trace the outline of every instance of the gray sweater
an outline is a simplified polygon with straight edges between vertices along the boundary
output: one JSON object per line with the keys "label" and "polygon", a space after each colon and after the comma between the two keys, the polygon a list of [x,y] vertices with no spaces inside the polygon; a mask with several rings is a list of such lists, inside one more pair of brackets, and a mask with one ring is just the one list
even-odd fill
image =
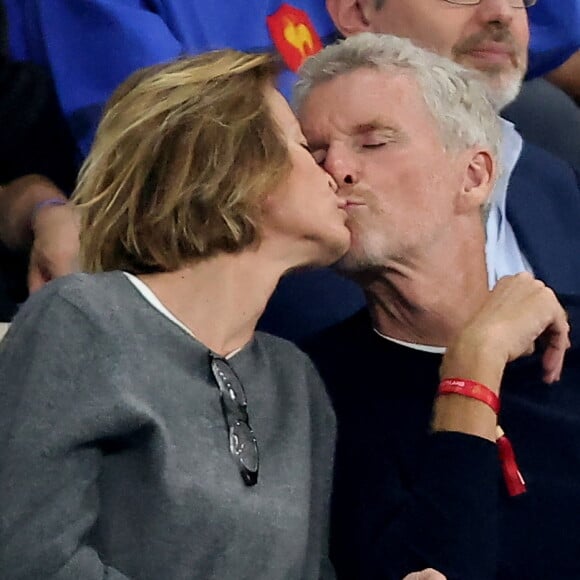
{"label": "gray sweater", "polygon": [[98,275],[74,275],[52,283],[26,303],[0,347],[0,575],[1,579],[116,580],[231,579],[296,580],[334,577],[327,560],[327,523],[334,440],[334,418],[319,377],[306,356],[286,341],[257,332],[250,344],[228,360],[245,387],[250,418],[260,449],[259,484],[246,488],[231,456],[218,391],[209,366],[208,349],[152,307],[120,272]]}

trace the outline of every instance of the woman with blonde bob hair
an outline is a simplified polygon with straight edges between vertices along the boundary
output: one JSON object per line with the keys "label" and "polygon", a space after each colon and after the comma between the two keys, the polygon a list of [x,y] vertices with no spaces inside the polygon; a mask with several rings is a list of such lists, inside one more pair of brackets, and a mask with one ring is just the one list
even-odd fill
{"label": "woman with blonde bob hair", "polygon": [[122,579],[310,579],[333,576],[326,559],[326,526],[335,421],[317,374],[304,354],[287,342],[255,331],[256,323],[282,274],[298,267],[329,264],[341,257],[350,243],[343,202],[337,197],[335,182],[314,162],[295,118],[273,84],[277,68],[270,56],[218,51],[139,71],[119,88],[106,109],[92,150],[83,168],[75,196],[81,215],[81,257],[86,273],[55,280],[28,301],[17,316],[0,350],[0,566],[3,580],[36,578],[65,580]]}

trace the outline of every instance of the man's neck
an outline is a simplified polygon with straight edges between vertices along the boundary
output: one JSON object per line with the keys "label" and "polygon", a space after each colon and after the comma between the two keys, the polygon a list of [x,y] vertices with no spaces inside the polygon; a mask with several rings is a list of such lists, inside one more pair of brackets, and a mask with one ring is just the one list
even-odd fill
{"label": "man's neck", "polygon": [[445,348],[481,306],[488,293],[483,236],[477,239],[467,240],[465,244],[449,246],[457,251],[449,250],[437,257],[428,253],[406,264],[397,263],[389,264],[363,283],[374,327],[382,334],[398,340]]}

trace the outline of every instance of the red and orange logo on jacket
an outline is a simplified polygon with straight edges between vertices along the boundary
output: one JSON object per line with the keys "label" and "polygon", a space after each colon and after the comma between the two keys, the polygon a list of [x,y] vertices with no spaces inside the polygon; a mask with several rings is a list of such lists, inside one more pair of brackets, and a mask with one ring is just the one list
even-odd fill
{"label": "red and orange logo on jacket", "polygon": [[290,70],[296,72],[306,58],[322,49],[322,43],[309,17],[306,12],[284,3],[275,13],[267,17],[267,25],[274,44],[283,58]]}

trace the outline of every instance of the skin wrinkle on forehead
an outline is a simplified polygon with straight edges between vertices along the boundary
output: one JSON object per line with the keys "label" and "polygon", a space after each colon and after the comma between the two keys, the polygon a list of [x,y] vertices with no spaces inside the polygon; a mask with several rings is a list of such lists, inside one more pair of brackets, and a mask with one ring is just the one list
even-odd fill
{"label": "skin wrinkle on forehead", "polygon": [[398,132],[396,128],[379,120],[373,120],[366,123],[359,124],[353,129],[353,134],[358,135],[362,135],[374,132],[389,133],[394,134]]}
{"label": "skin wrinkle on forehead", "polygon": [[[297,114],[308,140],[309,147],[319,164],[324,160],[320,154],[327,152],[332,141],[339,141],[360,147],[365,147],[364,140],[406,143],[410,140],[407,132],[401,127],[396,117],[391,116],[388,102],[384,102],[384,95],[376,95],[382,104],[379,112],[356,108],[357,112],[354,118],[345,119],[343,114],[324,120],[316,115],[316,122],[304,124],[304,116],[311,96],[326,85],[339,77],[352,79],[360,73],[364,75],[379,75],[385,84],[397,92],[392,93],[390,101],[396,106],[404,97],[400,87],[410,83],[416,87],[419,95],[421,92],[421,84],[413,71],[395,66],[383,66],[373,67],[361,66],[338,74],[333,78],[314,84],[301,102]],[[427,114],[429,122],[433,122],[439,138],[444,139],[445,129],[434,115],[426,100],[421,96],[421,100],[413,104],[418,115]],[[366,86],[369,99],[378,89]],[[328,134],[328,121],[332,127],[333,139]],[[372,148],[373,143],[369,142],[365,145]],[[444,143],[441,150],[448,150]],[[342,137],[337,139],[337,131]],[[348,103],[345,106],[352,110]]]}

